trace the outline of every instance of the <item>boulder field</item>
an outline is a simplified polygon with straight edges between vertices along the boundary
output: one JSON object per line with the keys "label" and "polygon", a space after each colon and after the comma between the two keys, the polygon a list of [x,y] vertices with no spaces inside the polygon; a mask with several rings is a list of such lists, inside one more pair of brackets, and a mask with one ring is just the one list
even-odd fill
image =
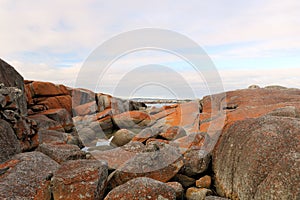
{"label": "boulder field", "polygon": [[47,82],[25,80],[13,67],[0,59],[0,199],[45,200],[96,200],[125,199],[174,200],[185,199],[189,200],[256,199],[275,199],[296,200],[300,199],[300,90],[274,86],[265,87],[251,86],[247,89],[233,91],[207,96],[202,99],[156,108],[148,108],[144,103],[127,100],[80,88],[72,88]]}

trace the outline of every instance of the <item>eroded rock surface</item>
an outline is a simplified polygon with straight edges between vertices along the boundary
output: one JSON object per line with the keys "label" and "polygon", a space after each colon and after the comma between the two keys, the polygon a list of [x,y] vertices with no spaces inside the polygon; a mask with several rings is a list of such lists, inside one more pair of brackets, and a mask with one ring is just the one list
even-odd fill
{"label": "eroded rock surface", "polygon": [[30,152],[28,153],[22,153],[15,156],[6,162],[1,164],[0,165],[0,170],[4,171],[4,173],[0,174],[0,199],[12,199],[33,200],[31,199],[49,200],[51,199],[50,180],[54,172],[59,168],[59,164],[54,161],[47,156],[39,152]]}
{"label": "eroded rock surface", "polygon": [[300,140],[299,141],[300,124],[300,120],[296,118],[267,116],[254,119],[247,119],[230,124],[228,124],[223,133],[214,152],[213,161],[213,169],[215,173],[216,187],[219,194],[234,199],[298,199],[300,194],[299,164]]}
{"label": "eroded rock surface", "polygon": [[159,181],[144,177],[140,177],[142,178],[136,178],[132,180],[131,180],[126,183],[115,188],[110,192],[108,194],[105,198],[105,200],[129,200],[127,199],[136,200],[146,199],[153,200],[157,200],[161,199],[161,200],[165,199],[170,200],[176,200],[176,191],[171,187]]}

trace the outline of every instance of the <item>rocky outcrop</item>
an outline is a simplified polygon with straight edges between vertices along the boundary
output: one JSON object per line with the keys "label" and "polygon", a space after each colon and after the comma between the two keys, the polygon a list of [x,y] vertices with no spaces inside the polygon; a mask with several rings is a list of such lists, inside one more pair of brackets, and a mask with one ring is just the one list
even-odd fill
{"label": "rocky outcrop", "polygon": [[[8,122],[10,127],[6,126],[8,129],[12,128],[15,135],[19,141],[22,151],[29,150],[35,148],[38,144],[35,135],[36,131],[35,126],[35,122],[26,117],[22,110],[24,107],[19,103],[23,103],[20,99],[23,95],[22,90],[15,87],[7,87],[1,82],[5,82],[6,80],[0,80],[0,118]],[[13,137],[9,137],[10,140]],[[26,109],[26,104],[25,107]]]}
{"label": "rocky outcrop", "polygon": [[[7,199],[133,199],[220,199],[219,195],[233,199],[299,199],[299,144],[300,90],[276,86],[261,88],[253,85],[248,89],[228,92],[205,97],[201,100],[183,102],[158,108],[146,108],[144,103],[121,99],[106,94],[94,92],[86,89],[72,88],[47,82],[35,81],[25,81],[25,86],[19,81],[24,79],[10,66],[0,72],[0,168],[0,199]],[[23,101],[26,95],[27,109]],[[8,64],[2,62],[0,68]],[[20,153],[24,151],[32,151],[29,153]],[[11,80],[10,74],[16,81]]]}

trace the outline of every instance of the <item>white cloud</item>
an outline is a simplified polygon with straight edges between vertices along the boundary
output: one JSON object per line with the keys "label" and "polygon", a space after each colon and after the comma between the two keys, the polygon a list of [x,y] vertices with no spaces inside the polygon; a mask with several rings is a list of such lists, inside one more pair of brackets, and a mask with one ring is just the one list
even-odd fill
{"label": "white cloud", "polygon": [[[250,58],[254,60],[263,57],[273,58],[288,56],[296,57],[300,49],[300,1],[293,0],[236,1],[232,0],[226,1],[190,1],[186,2],[169,0],[165,1],[147,1],[133,0],[125,1],[65,0],[19,1],[1,0],[0,5],[0,54],[3,59],[15,66],[26,79],[46,80],[58,83],[64,83],[71,86],[75,84],[77,75],[84,60],[89,54],[93,50],[104,41],[121,32],[139,28],[150,27],[163,28],[173,30],[185,35],[202,45],[208,50],[213,49],[211,57],[222,67],[222,59]],[[251,70],[241,66],[240,69],[229,69],[225,71],[220,71],[226,89],[241,88],[254,83],[264,85],[277,83],[288,86],[300,87],[296,82],[295,75],[299,75],[299,69],[285,70],[284,67],[297,67],[298,63],[287,64],[287,60],[282,58],[283,68],[271,71],[266,69],[256,70]],[[171,63],[177,61],[171,56],[157,56],[153,55],[134,57],[119,62],[105,78],[104,84],[109,85],[120,78],[120,74],[124,74],[126,70],[130,71],[132,66],[154,63]],[[195,75],[194,71],[184,66],[179,70],[191,85],[202,84],[199,77]],[[27,52],[34,52],[38,53],[37,57],[30,57]],[[66,60],[67,54],[69,58],[74,55],[74,60]],[[221,45],[228,45],[226,49],[222,49]],[[65,67],[60,67],[63,63]]]}

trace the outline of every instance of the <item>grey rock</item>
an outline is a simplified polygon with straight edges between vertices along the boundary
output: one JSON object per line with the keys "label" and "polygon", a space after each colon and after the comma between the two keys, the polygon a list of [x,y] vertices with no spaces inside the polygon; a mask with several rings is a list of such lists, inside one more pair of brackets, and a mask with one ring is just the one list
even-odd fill
{"label": "grey rock", "polygon": [[9,123],[1,119],[0,120],[0,163],[4,162],[9,159],[16,154],[20,153],[21,152],[21,148],[20,143],[17,139],[17,138],[14,132]]}
{"label": "grey rock", "polygon": [[51,200],[50,180],[54,172],[59,168],[59,164],[54,161],[47,156],[39,152],[29,152],[27,153],[22,153],[15,156],[9,161],[7,161],[6,165],[9,169],[2,175],[0,179],[0,199],[15,199],[30,200],[34,199],[45,200]]}
{"label": "grey rock", "polygon": [[7,63],[1,59],[0,60],[0,83],[2,83],[7,87],[15,87],[21,90],[21,92],[20,97],[16,100],[19,108],[20,110],[20,114],[26,116],[27,114],[27,105],[26,98],[24,94],[24,80],[22,76],[11,66]]}

